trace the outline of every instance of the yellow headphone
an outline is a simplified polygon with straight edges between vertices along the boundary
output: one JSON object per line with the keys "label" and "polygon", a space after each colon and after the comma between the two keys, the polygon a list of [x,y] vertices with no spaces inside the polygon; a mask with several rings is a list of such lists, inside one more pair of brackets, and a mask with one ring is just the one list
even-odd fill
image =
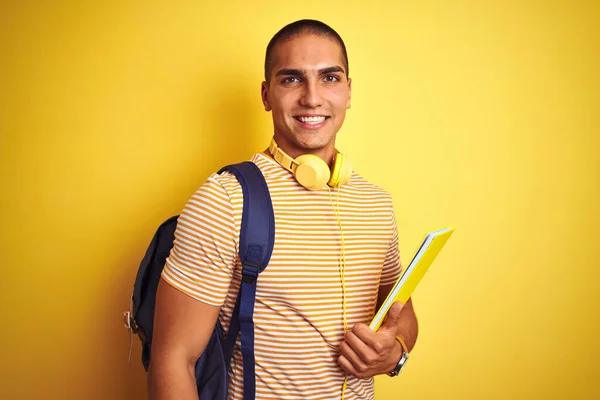
{"label": "yellow headphone", "polygon": [[326,184],[331,187],[338,187],[348,182],[351,176],[353,168],[352,164],[342,153],[336,152],[334,162],[333,171],[331,171],[327,163],[317,156],[312,154],[304,154],[294,159],[281,150],[273,138],[269,147],[269,151],[275,160],[286,169],[291,172],[299,183],[304,187],[310,190],[321,190]]}

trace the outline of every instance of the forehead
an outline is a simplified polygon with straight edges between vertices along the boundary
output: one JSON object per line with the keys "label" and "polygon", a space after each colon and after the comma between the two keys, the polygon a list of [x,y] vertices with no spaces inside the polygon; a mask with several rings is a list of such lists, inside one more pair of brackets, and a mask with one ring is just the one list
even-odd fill
{"label": "forehead", "polygon": [[275,47],[272,73],[276,73],[280,69],[284,68],[303,69],[309,70],[322,68],[326,66],[338,65],[345,69],[343,59],[341,47],[335,40],[325,36],[321,36],[310,34],[304,34],[279,43]]}

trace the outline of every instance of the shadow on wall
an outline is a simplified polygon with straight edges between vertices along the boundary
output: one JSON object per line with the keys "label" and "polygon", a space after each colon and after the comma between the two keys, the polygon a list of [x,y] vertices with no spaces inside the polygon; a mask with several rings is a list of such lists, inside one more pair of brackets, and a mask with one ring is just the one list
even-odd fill
{"label": "shadow on wall", "polygon": [[[128,356],[130,349],[130,332],[123,326],[122,313],[129,308],[129,301],[138,267],[156,229],[161,222],[173,214],[166,213],[153,223],[143,223],[131,230],[132,233],[127,243],[119,243],[116,247],[124,249],[109,270],[120,272],[114,278],[109,296],[103,297],[109,301],[97,303],[98,310],[95,327],[94,346],[97,350],[97,358],[94,362],[96,370],[90,376],[88,387],[91,391],[85,394],[85,398],[103,399],[126,400],[147,398],[146,375],[141,362],[141,343],[138,337],[134,334],[131,355],[131,364],[128,368]],[[262,147],[258,149],[252,144],[261,141],[255,137],[261,133],[258,115],[253,115],[257,101],[260,105],[259,82],[249,89],[248,80],[239,77],[224,77],[229,84],[217,92],[198,90],[197,97],[215,99],[213,108],[194,111],[194,129],[201,137],[200,141],[202,145],[198,152],[194,169],[197,173],[196,187],[176,201],[182,206],[174,213],[179,213],[187,200],[209,175],[225,165],[249,159],[255,152],[262,151]],[[218,73],[207,75],[204,79],[213,79]],[[100,387],[108,383],[112,388]],[[210,159],[202,156],[211,153]],[[161,199],[156,199],[158,205]]]}

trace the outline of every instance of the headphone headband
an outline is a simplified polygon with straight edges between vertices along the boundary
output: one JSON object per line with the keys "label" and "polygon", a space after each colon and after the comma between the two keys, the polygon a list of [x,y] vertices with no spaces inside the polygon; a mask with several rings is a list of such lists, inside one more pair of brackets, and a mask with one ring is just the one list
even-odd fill
{"label": "headphone headband", "polygon": [[326,184],[332,187],[338,187],[348,182],[352,173],[352,167],[351,163],[347,161],[343,154],[336,151],[332,173],[328,164],[318,156],[311,154],[304,154],[295,159],[291,157],[278,147],[273,137],[269,146],[269,151],[275,160],[284,168],[293,174],[296,179],[301,185],[310,190],[321,190]]}
{"label": "headphone headband", "polygon": [[269,146],[269,151],[275,160],[283,167],[294,174],[299,164],[295,160],[278,147],[273,137]]}

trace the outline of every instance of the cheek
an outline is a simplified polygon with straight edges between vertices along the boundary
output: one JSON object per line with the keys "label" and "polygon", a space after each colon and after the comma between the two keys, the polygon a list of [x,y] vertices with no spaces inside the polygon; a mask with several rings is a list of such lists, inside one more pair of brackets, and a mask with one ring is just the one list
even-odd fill
{"label": "cheek", "polygon": [[293,101],[290,95],[291,94],[278,94],[272,102],[272,104],[273,110],[280,114],[284,114],[288,112],[289,112],[290,108],[293,103]]}
{"label": "cheek", "polygon": [[346,106],[349,98],[349,94],[348,90],[344,88],[340,88],[339,90],[332,91],[331,96],[331,102],[333,106],[334,106],[336,110],[346,110]]}

